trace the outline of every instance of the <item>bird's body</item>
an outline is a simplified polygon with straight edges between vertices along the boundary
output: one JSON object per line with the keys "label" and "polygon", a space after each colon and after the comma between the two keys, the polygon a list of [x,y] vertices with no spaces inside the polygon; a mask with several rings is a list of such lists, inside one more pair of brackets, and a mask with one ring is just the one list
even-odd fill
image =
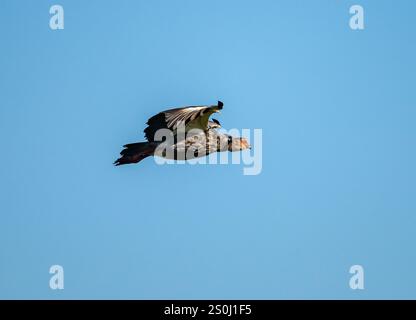
{"label": "bird's body", "polygon": [[158,145],[155,150],[154,155],[168,159],[183,160],[187,160],[205,156],[215,152],[227,151],[229,142],[230,136],[220,133],[214,129],[209,129],[204,132],[202,131],[188,136],[184,139],[172,144],[170,141],[165,141],[159,144]]}
{"label": "bird's body", "polygon": [[220,133],[216,129],[221,127],[220,123],[216,120],[209,120],[210,115],[222,109],[223,103],[219,101],[218,105],[210,106],[196,106],[166,110],[150,118],[147,123],[148,127],[144,130],[145,136],[148,141],[129,144],[125,145],[121,153],[121,157],[115,161],[115,165],[120,165],[138,162],[149,156],[156,156],[168,159],[185,160],[206,156],[213,152],[232,151],[239,151],[250,147],[247,141],[243,138],[234,138],[226,134]]}

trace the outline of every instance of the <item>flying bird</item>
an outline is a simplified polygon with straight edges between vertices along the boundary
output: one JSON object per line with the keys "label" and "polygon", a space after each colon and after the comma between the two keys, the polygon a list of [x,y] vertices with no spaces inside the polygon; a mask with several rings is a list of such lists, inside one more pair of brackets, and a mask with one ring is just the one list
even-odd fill
{"label": "flying bird", "polygon": [[[212,114],[220,111],[223,107],[223,103],[219,100],[217,105],[201,106],[191,106],[166,110],[159,113],[150,118],[147,122],[147,126],[144,130],[145,137],[147,141],[127,144],[123,146],[124,148],[120,153],[121,157],[114,162],[116,166],[133,163],[137,163],[150,156],[157,156],[169,159],[184,160],[202,157],[214,152],[231,151],[240,151],[246,149],[251,148],[246,139],[240,137],[236,138],[216,130],[222,126],[217,119],[209,119]],[[167,130],[171,133],[169,137],[164,136],[165,139],[158,139],[157,133],[163,129]],[[185,133],[182,138],[179,134],[181,129]]]}

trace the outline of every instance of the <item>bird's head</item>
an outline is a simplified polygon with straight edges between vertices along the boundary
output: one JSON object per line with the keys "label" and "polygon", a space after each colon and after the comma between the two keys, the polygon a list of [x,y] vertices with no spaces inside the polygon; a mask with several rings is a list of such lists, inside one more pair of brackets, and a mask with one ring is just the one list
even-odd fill
{"label": "bird's head", "polygon": [[251,149],[251,147],[246,139],[241,137],[233,137],[229,136],[228,141],[228,151],[232,151],[231,152],[235,151],[239,151],[247,149]]}

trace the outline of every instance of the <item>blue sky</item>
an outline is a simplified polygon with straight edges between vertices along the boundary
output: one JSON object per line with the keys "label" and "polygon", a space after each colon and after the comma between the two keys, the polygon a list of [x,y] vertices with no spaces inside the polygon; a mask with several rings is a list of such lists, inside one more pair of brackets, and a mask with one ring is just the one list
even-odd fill
{"label": "blue sky", "polygon": [[[328,299],[416,298],[416,196],[415,142],[416,6],[415,1],[317,1],[126,1],[8,1],[0,1],[0,140],[1,144],[0,171],[0,298],[71,299],[77,298],[152,299],[282,299],[299,298]],[[175,106],[215,103],[219,98],[226,105],[218,118],[225,128],[259,128],[263,130],[263,172],[255,177],[242,175],[243,165],[157,165],[150,158],[135,166],[112,167],[123,144],[142,140],[146,120],[158,111]],[[349,7],[360,3],[365,9],[365,31],[352,31],[349,27]],[[58,3],[65,9],[65,30],[52,31],[49,27],[49,8]],[[349,289],[349,267],[358,263],[365,269],[365,290]],[[65,272],[65,290],[49,289],[49,266],[61,264]]]}

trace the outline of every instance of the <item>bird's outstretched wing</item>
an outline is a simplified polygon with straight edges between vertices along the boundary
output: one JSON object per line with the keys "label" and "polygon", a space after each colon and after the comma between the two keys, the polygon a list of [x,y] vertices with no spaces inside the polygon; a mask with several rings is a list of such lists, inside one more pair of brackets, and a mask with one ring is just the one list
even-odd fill
{"label": "bird's outstretched wing", "polygon": [[223,103],[218,100],[218,105],[204,106],[192,106],[167,110],[161,112],[150,118],[147,122],[148,126],[144,129],[145,136],[148,141],[154,141],[155,132],[160,129],[168,129],[175,131],[179,124],[183,124],[186,132],[192,129],[200,129],[206,131],[209,127],[209,118],[211,114],[217,112],[223,108]]}

